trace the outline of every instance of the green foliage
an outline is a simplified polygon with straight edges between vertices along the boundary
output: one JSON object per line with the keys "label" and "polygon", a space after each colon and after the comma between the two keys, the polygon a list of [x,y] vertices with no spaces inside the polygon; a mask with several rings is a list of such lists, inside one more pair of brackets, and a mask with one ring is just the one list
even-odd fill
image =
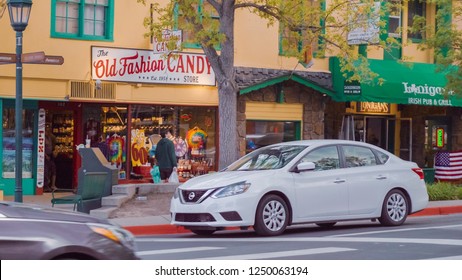
{"label": "green foliage", "polygon": [[423,50],[432,49],[435,54],[435,61],[438,66],[438,70],[446,74],[448,82],[446,88],[447,91],[453,91],[461,95],[460,89],[462,85],[462,68],[453,66],[462,64],[462,31],[460,27],[460,21],[462,14],[462,5],[461,1],[443,0],[426,0],[426,4],[436,6],[436,18],[435,22],[426,22],[424,18],[418,17],[414,17],[414,23],[412,27],[412,32],[423,34],[424,36],[419,48]]}
{"label": "green foliage", "polygon": [[430,201],[447,200],[457,200],[462,199],[462,186],[446,182],[440,182],[436,183],[427,185],[427,193],[428,191]]}
{"label": "green foliage", "polygon": [[[197,43],[203,48],[206,55],[220,58],[230,56],[231,48],[222,47],[226,45],[233,46],[234,24],[234,13],[238,10],[246,10],[267,21],[268,27],[277,24],[284,35],[281,41],[284,55],[298,58],[302,62],[307,53],[315,52],[318,57],[329,55],[337,55],[340,59],[344,71],[348,73],[348,80],[357,80],[367,84],[378,76],[370,70],[367,61],[358,54],[357,46],[348,45],[347,34],[353,29],[370,27],[371,19],[379,19],[376,23],[379,28],[380,40],[372,43],[387,51],[397,44],[397,40],[386,36],[387,15],[395,2],[384,2],[378,10],[375,9],[376,0],[360,0],[356,1],[336,0],[328,1],[328,6],[321,0],[238,0],[234,1],[194,0],[170,0],[165,7],[155,3],[151,6],[154,19],[148,18],[144,21],[145,26],[149,29],[146,35],[153,36],[160,39],[163,29],[181,29],[192,36],[191,40]],[[221,72],[216,63],[211,62],[218,79]],[[222,45],[221,53],[214,52],[214,47]],[[146,0],[136,0],[140,3],[147,4]]]}

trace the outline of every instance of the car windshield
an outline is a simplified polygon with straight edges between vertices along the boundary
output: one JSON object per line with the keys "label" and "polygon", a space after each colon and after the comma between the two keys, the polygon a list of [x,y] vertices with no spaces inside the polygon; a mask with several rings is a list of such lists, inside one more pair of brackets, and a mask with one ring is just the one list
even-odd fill
{"label": "car windshield", "polygon": [[232,164],[225,170],[230,171],[240,171],[263,170],[269,170],[282,168],[286,165],[303,150],[308,146],[296,145],[279,145],[277,146],[270,146],[259,149],[253,152],[248,154]]}

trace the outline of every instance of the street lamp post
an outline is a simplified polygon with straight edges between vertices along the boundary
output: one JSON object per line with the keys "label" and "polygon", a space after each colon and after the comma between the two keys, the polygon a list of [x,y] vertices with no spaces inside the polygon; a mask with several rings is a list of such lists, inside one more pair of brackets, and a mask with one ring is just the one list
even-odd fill
{"label": "street lamp post", "polygon": [[12,28],[16,31],[16,88],[15,111],[15,188],[15,202],[22,202],[23,200],[22,180],[23,144],[23,130],[22,126],[23,120],[22,114],[23,109],[22,82],[23,79],[22,62],[21,58],[22,54],[22,33],[28,25],[29,18],[32,4],[32,0],[8,0],[7,4]]}

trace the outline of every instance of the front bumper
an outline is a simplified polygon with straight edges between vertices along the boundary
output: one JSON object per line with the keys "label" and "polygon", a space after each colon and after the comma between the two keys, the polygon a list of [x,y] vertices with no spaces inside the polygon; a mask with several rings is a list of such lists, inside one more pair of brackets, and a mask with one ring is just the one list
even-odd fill
{"label": "front bumper", "polygon": [[217,228],[237,226],[253,226],[255,218],[256,201],[258,201],[257,197],[252,197],[251,193],[244,193],[238,195],[216,199],[209,197],[199,203],[186,203],[181,200],[180,197],[172,198],[170,210],[172,217],[171,224],[188,227],[206,227]]}

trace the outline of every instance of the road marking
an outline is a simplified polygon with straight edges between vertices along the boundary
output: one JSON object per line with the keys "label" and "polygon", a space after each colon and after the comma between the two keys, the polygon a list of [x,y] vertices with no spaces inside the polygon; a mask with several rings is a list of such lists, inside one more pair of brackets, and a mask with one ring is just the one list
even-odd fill
{"label": "road marking", "polygon": [[354,236],[371,234],[386,233],[400,232],[409,231],[425,230],[434,229],[455,228],[462,227],[462,224],[458,224],[454,225],[439,226],[429,227],[409,228],[392,229],[388,230],[375,231],[371,231],[356,233],[345,234],[333,235],[327,236],[330,237],[339,237]]}
{"label": "road marking", "polygon": [[193,260],[234,260],[238,259],[241,260],[248,259],[246,260],[255,259],[265,259],[276,258],[297,256],[306,255],[322,254],[331,253],[345,252],[350,251],[355,251],[356,249],[347,248],[331,247],[324,248],[308,249],[301,250],[283,251],[264,253],[250,254],[223,256],[207,258],[198,258]]}
{"label": "road marking", "polygon": [[448,239],[431,239],[409,238],[384,238],[362,237],[291,237],[287,238],[281,237],[263,237],[259,238],[183,238],[179,239],[165,238],[150,238],[136,239],[137,242],[170,242],[168,243],[177,242],[179,243],[184,242],[198,242],[202,243],[207,242],[223,242],[227,243],[234,242],[307,242],[345,242],[368,243],[398,243],[421,244],[441,245],[462,246],[462,240]]}
{"label": "road marking", "polygon": [[154,255],[165,254],[181,253],[190,252],[203,251],[210,250],[214,250],[227,249],[223,247],[190,247],[192,248],[188,248],[168,249],[160,250],[140,251],[136,252],[137,255],[140,256]]}

